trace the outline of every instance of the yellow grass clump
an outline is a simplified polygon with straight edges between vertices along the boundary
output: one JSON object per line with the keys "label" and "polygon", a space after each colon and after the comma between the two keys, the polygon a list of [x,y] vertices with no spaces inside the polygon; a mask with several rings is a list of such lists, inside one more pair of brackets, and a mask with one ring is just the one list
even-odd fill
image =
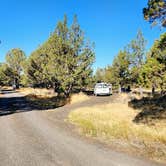
{"label": "yellow grass clump", "polygon": [[0,89],[3,90],[12,90],[12,87],[10,86],[0,86]]}
{"label": "yellow grass clump", "polygon": [[82,92],[81,92],[77,94],[74,94],[71,96],[70,103],[71,104],[79,103],[85,101],[89,99],[89,97],[85,94]]}
{"label": "yellow grass clump", "polygon": [[79,126],[79,127],[84,134],[109,140],[113,142],[116,140],[120,140],[129,144],[129,145],[136,144],[141,147],[141,151],[145,151],[146,155],[151,155],[147,157],[149,157],[158,160],[164,160],[165,162],[166,156],[166,123],[159,125],[153,126],[149,126],[142,124],[137,124],[133,122],[134,117],[138,114],[139,110],[135,110],[131,108],[129,108],[127,104],[118,104],[114,103],[112,104],[102,105],[98,105],[91,107],[86,107],[80,108],[75,110],[69,114],[69,120],[73,123]]}

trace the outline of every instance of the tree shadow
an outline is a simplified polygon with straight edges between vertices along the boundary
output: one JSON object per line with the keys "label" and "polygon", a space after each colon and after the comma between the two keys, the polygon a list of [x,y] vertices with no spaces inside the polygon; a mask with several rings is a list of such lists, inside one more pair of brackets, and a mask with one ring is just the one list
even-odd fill
{"label": "tree shadow", "polygon": [[94,91],[92,90],[83,90],[83,94],[84,93],[89,96],[93,96],[94,95]]}
{"label": "tree shadow", "polygon": [[72,92],[72,94],[77,94],[81,92],[82,92],[87,95],[89,96],[93,96],[94,95],[94,91],[93,90],[79,89],[74,89]]}
{"label": "tree shadow", "polygon": [[44,97],[33,95],[28,95],[26,96],[25,96],[27,103],[28,106],[33,109],[38,110],[44,110],[53,109],[64,106],[64,105],[68,103],[69,99],[63,96],[58,96],[48,97]]}
{"label": "tree shadow", "polygon": [[6,115],[18,112],[21,110],[23,111],[27,111],[29,110],[26,105],[27,103],[26,98],[24,97],[4,97],[6,98],[1,97],[0,100],[0,116]]}
{"label": "tree shadow", "polygon": [[[0,116],[3,116],[15,113],[25,112],[30,111],[36,110],[40,111],[44,110],[53,109],[64,106],[68,101],[69,100],[64,97],[58,97],[60,96],[55,97],[47,98],[42,98],[30,95],[26,96],[16,97],[1,97],[0,100]],[[13,93],[12,91],[11,93]]]}
{"label": "tree shadow", "polygon": [[133,108],[135,109],[139,109],[142,111],[140,112],[139,112],[133,120],[134,122],[139,123],[144,123],[152,125],[155,124],[156,121],[161,120],[166,120],[166,94],[165,96],[159,97],[144,97],[141,99],[135,99],[129,102],[128,105]]}

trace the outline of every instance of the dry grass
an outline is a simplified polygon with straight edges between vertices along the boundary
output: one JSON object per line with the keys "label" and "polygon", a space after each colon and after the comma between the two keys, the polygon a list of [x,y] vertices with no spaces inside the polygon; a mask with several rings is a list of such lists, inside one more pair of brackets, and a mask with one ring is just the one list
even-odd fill
{"label": "dry grass", "polygon": [[136,124],[132,121],[138,113],[139,110],[134,110],[133,108],[129,108],[126,104],[118,104],[110,104],[99,106],[87,107],[78,109],[70,113],[69,120],[73,123],[79,126],[81,130],[84,134],[105,139],[113,142],[119,140],[126,143],[133,148],[134,145],[140,154],[141,153],[153,159],[160,161],[166,161],[166,123],[159,123],[154,126],[149,126],[142,124]]}
{"label": "dry grass", "polygon": [[81,92],[77,94],[73,94],[70,99],[70,104],[73,104],[82,102],[88,100],[89,98],[87,95],[82,92]]}
{"label": "dry grass", "polygon": [[10,86],[1,86],[0,89],[5,90],[11,90],[14,89]]}
{"label": "dry grass", "polygon": [[38,88],[23,88],[19,89],[19,91],[20,92],[26,95],[32,95],[37,96],[43,98],[53,97],[57,95],[58,94],[55,94],[53,89],[48,89],[50,90],[43,88],[44,89]]}

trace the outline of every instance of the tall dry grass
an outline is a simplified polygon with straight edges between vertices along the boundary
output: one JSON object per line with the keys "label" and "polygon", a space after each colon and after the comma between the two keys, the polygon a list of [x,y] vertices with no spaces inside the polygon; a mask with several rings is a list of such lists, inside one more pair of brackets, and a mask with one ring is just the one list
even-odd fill
{"label": "tall dry grass", "polygon": [[85,94],[82,92],[81,92],[77,94],[73,94],[70,99],[70,104],[72,104],[79,103],[84,101],[89,100],[89,97]]}
{"label": "tall dry grass", "polygon": [[114,103],[114,104],[101,105],[90,107],[86,107],[75,110],[69,114],[69,120],[73,123],[79,126],[79,127],[84,134],[105,139],[113,142],[117,140],[120,140],[130,145],[134,145],[144,153],[149,157],[156,160],[161,160],[166,161],[166,123],[162,124],[157,124],[154,126],[149,126],[141,124],[135,124],[133,121],[134,117],[138,114],[139,110],[135,110],[127,106],[127,104],[118,104]]}

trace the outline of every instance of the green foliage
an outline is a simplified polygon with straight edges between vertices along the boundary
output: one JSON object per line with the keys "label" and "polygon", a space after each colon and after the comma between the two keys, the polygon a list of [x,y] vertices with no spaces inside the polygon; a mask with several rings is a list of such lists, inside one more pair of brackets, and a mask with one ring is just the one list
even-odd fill
{"label": "green foliage", "polygon": [[144,81],[144,85],[149,86],[155,85],[154,86],[159,88],[163,91],[164,90],[166,90],[166,33],[165,33],[161,35],[159,40],[156,40],[149,53],[147,56],[147,58],[146,62],[141,70],[141,79],[143,83]]}
{"label": "green foliage", "polygon": [[117,87],[118,87],[119,83],[121,86],[138,85],[140,81],[139,80],[139,76],[140,72],[139,72],[141,68],[144,63],[145,57],[145,49],[146,41],[143,36],[142,32],[139,30],[135,39],[130,42],[125,49],[120,51],[116,57],[115,57],[112,65],[107,67],[103,69],[98,69],[95,76],[97,81],[103,81],[108,82],[112,84]]}
{"label": "green foliage", "polygon": [[[39,86],[44,87],[48,87],[50,83],[50,80],[48,72],[48,62],[49,58],[48,55],[42,52],[42,48],[39,48],[39,49],[32,53],[28,60],[27,60],[25,68],[25,74],[27,78],[24,78],[25,84],[33,85],[34,86],[38,85]],[[27,80],[27,83],[26,82]]]}
{"label": "green foliage", "polygon": [[113,73],[112,71],[112,75],[114,79],[115,81],[116,79],[116,84],[120,84],[122,86],[126,85],[128,83],[129,79],[129,65],[130,63],[127,52],[124,50],[125,51],[120,51],[117,56],[117,58],[116,56],[113,62],[112,69]]}
{"label": "green foliage", "polygon": [[152,87],[154,84],[157,85],[160,83],[162,78],[158,78],[158,76],[156,75],[159,70],[160,72],[161,67],[162,67],[160,63],[154,58],[148,58],[146,62],[143,66],[140,71],[140,82],[141,82],[143,86],[148,87]]}
{"label": "green foliage", "polygon": [[128,83],[129,79],[129,61],[127,52],[124,49],[122,52],[121,50],[115,58],[112,65],[102,69],[103,68],[98,68],[95,74],[96,83],[97,82],[106,82],[110,83],[115,87],[117,87],[119,84],[123,86],[124,85]]}
{"label": "green foliage", "polygon": [[130,65],[131,67],[135,66],[139,68],[143,64],[145,57],[145,52],[146,40],[144,38],[143,34],[141,30],[139,30],[135,39],[131,41],[129,45],[127,47],[127,51],[129,55]]}
{"label": "green foliage", "polygon": [[112,65],[107,67],[103,69],[102,68],[97,70],[95,75],[96,81],[102,81],[110,83],[112,83],[114,87],[118,87],[119,84],[124,87],[130,86],[134,86],[153,87],[159,88],[163,93],[166,89],[166,33],[162,34],[159,39],[154,42],[154,44],[150,50],[147,54],[146,56],[145,51],[145,49],[146,41],[143,36],[141,31],[139,31],[137,35],[136,39],[132,40],[130,44],[122,51],[120,51],[116,57],[115,57]]}
{"label": "green foliage", "polygon": [[75,16],[71,27],[68,27],[67,21],[67,17],[65,16],[63,21],[59,22],[53,34],[49,38],[42,46],[32,53],[28,61],[28,67],[26,68],[26,72],[29,82],[33,84],[47,86],[54,87],[57,92],[62,92],[66,95],[70,94],[74,87],[78,87],[81,88],[87,85],[89,79],[92,75],[92,71],[91,66],[94,60],[94,56],[93,45],[86,41],[83,33],[77,20],[77,17]]}
{"label": "green foliage", "polygon": [[107,81],[105,77],[106,75],[105,71],[106,73],[106,69],[104,68],[97,68],[95,75],[95,81],[98,82],[102,82]]}
{"label": "green foliage", "polygon": [[140,74],[140,68],[141,70],[143,63],[144,65],[145,56],[145,52],[146,40],[145,40],[143,35],[141,31],[142,30],[139,30],[135,39],[131,41],[131,42],[127,47],[128,56],[130,65],[129,64],[130,79],[130,83],[133,84],[137,85],[140,84],[139,76]]}
{"label": "green foliage", "polygon": [[148,6],[142,10],[144,11],[143,12],[145,20],[146,20],[153,24],[154,25],[159,24],[164,27],[166,27],[166,0],[148,0]]}
{"label": "green foliage", "polygon": [[14,74],[12,69],[10,67],[9,68],[7,64],[0,64],[0,85],[11,85],[13,81],[13,74]]}
{"label": "green foliage", "polygon": [[32,86],[44,87],[48,88],[52,87],[59,93],[63,92],[67,96],[75,89],[92,88],[95,82],[104,82],[111,83],[114,88],[120,85],[123,87],[134,86],[139,86],[150,87],[154,86],[159,88],[163,91],[166,90],[166,33],[162,34],[159,40],[156,40],[147,55],[145,52],[146,41],[141,31],[139,30],[135,39],[132,40],[124,49],[120,51],[114,59],[112,64],[104,68],[98,68],[93,78],[92,66],[95,57],[93,44],[86,39],[82,30],[81,29],[76,17],[75,15],[71,26],[68,25],[67,18],[65,15],[64,20],[59,22],[56,27],[55,30],[44,43],[31,54],[29,58],[26,59],[24,52],[17,48],[10,50],[6,56],[6,64],[0,64],[0,85],[11,85],[14,83],[18,86],[21,84],[27,86],[31,85]]}
{"label": "green foliage", "polygon": [[165,33],[161,35],[159,40],[156,40],[154,43],[153,47],[151,49],[150,57],[154,57],[155,58],[161,63],[166,64],[166,33]]}
{"label": "green foliage", "polygon": [[24,52],[20,49],[19,48],[15,48],[11,50],[7,53],[6,58],[6,60],[8,68],[10,68],[10,69],[12,72],[11,77],[13,78],[12,82],[13,80],[13,84],[14,82],[18,88],[19,87],[21,74],[23,73],[23,65],[25,61],[26,57]]}

